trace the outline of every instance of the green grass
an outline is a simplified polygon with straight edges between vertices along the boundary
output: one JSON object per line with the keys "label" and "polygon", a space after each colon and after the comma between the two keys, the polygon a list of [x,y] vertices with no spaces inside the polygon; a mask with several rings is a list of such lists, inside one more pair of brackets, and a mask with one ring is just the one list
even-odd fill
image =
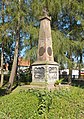
{"label": "green grass", "polygon": [[76,88],[74,87],[69,90],[65,89],[54,92],[53,97],[53,103],[49,112],[49,114],[48,119],[84,119],[84,89]]}
{"label": "green grass", "polygon": [[84,89],[77,87],[63,88],[59,90],[51,91],[51,92],[44,90],[34,90],[22,89],[21,91],[21,87],[19,88],[18,88],[12,93],[8,95],[2,96],[0,98],[0,119],[84,119]]}
{"label": "green grass", "polygon": [[26,92],[22,92],[16,93],[14,91],[14,94],[7,95],[2,97],[0,97],[0,119],[29,119],[29,117],[33,117],[32,116],[35,112],[37,108],[38,104],[38,100],[37,97],[30,93]]}

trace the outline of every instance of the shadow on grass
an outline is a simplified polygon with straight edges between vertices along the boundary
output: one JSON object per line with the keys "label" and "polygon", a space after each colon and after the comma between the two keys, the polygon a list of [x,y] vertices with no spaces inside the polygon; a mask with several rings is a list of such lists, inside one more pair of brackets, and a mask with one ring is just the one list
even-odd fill
{"label": "shadow on grass", "polygon": [[18,84],[14,85],[16,86],[13,86],[11,91],[15,90],[18,86]]}
{"label": "shadow on grass", "polygon": [[8,84],[4,85],[1,89],[0,87],[0,96],[4,96],[11,93],[12,91],[16,89],[18,85],[14,85],[10,91],[9,87],[6,85]]}
{"label": "shadow on grass", "polygon": [[2,88],[0,88],[0,96],[2,96],[6,95],[6,89]]}
{"label": "shadow on grass", "polygon": [[74,86],[79,87],[84,89],[84,80],[80,80],[79,79],[75,80],[72,80],[72,86]]}

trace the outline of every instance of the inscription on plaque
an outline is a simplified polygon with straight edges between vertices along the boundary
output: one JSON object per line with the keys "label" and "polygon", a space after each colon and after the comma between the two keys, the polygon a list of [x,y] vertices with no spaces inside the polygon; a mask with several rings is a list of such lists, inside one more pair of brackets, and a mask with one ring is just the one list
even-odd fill
{"label": "inscription on plaque", "polygon": [[49,73],[57,73],[57,67],[49,67]]}
{"label": "inscription on plaque", "polygon": [[49,67],[49,74],[50,80],[58,79],[57,78],[57,67]]}
{"label": "inscription on plaque", "polygon": [[45,68],[43,67],[35,67],[34,70],[34,78],[39,79],[43,79],[45,76]]}

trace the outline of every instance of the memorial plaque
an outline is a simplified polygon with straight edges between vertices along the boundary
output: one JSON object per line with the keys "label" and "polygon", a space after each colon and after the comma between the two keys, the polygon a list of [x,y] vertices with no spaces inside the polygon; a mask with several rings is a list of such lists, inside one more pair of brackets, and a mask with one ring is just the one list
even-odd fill
{"label": "memorial plaque", "polygon": [[57,73],[57,67],[49,67],[49,73]]}
{"label": "memorial plaque", "polygon": [[47,51],[49,56],[53,55],[52,54],[52,50],[51,47],[48,47]]}
{"label": "memorial plaque", "polygon": [[37,79],[43,79],[45,76],[45,68],[43,67],[35,67],[34,70],[34,78]]}
{"label": "memorial plaque", "polygon": [[57,67],[49,67],[49,77],[51,81],[54,80],[58,79],[57,78]]}
{"label": "memorial plaque", "polygon": [[40,47],[39,51],[39,55],[42,56],[45,52],[45,51],[44,47]]}

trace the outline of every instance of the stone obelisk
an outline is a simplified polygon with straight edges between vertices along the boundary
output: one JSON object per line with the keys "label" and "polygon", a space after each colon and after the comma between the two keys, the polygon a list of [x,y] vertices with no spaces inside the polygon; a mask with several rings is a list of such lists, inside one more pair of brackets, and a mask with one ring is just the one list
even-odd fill
{"label": "stone obelisk", "polygon": [[32,82],[39,83],[39,82],[41,83],[45,82],[44,83],[50,84],[54,84],[55,81],[59,79],[59,67],[58,63],[54,62],[53,54],[52,43],[51,28],[50,24],[51,20],[51,17],[48,16],[46,11],[44,11],[44,16],[40,18],[40,26],[39,37],[38,46],[37,61],[32,64]]}

